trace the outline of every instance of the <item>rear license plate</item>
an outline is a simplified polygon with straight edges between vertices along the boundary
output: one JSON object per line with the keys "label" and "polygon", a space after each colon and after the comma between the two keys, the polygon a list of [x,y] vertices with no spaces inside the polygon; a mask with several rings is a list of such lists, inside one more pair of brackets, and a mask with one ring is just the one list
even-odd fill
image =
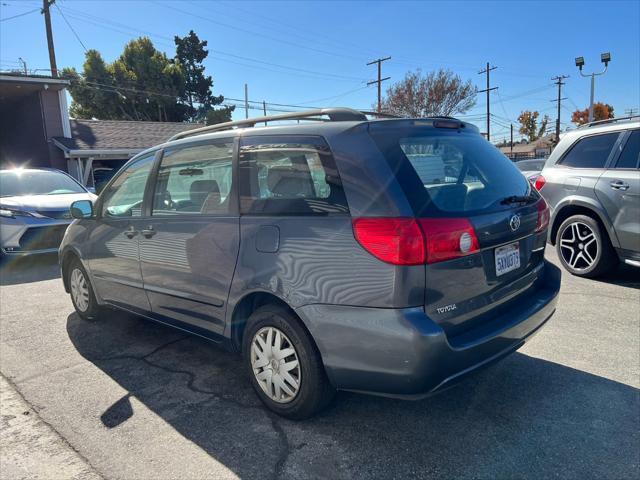
{"label": "rear license plate", "polygon": [[496,275],[500,276],[511,271],[518,269],[520,266],[520,261],[519,242],[514,243],[502,246],[495,249],[495,257]]}

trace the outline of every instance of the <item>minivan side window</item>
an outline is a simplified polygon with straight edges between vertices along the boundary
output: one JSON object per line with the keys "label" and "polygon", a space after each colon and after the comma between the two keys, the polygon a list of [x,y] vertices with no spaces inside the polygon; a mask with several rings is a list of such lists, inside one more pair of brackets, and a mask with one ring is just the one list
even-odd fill
{"label": "minivan side window", "polygon": [[167,150],[162,158],[155,185],[152,216],[163,216],[205,214],[220,214],[229,213],[231,201],[233,143],[232,139],[209,143],[175,148]]}
{"label": "minivan side window", "polygon": [[569,151],[560,162],[560,165],[567,167],[580,168],[604,168],[604,167],[614,145],[619,136],[619,132],[604,134],[585,137],[579,140]]}
{"label": "minivan side window", "polygon": [[242,140],[240,151],[239,164],[240,199],[241,213],[250,214],[293,215],[320,215],[348,213],[348,207],[335,163],[329,148],[325,141],[318,137],[295,136],[281,137],[272,136],[268,137],[249,137]]}
{"label": "minivan side window", "polygon": [[630,135],[618,159],[614,168],[619,169],[636,169],[640,167],[640,130],[634,130]]}
{"label": "minivan side window", "polygon": [[103,194],[102,211],[102,215],[106,217],[138,217],[142,215],[142,207],[147,180],[153,165],[155,155],[155,151],[138,159],[121,170],[114,181]]}

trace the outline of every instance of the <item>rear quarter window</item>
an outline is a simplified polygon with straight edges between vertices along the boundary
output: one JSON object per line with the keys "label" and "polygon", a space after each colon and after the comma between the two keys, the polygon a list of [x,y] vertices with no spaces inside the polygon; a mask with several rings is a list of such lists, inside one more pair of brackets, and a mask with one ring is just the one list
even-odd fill
{"label": "rear quarter window", "polygon": [[609,133],[584,137],[577,141],[563,157],[558,164],[564,167],[581,168],[604,168],[605,165],[620,134],[618,131],[614,133]]}
{"label": "rear quarter window", "polygon": [[240,205],[242,214],[295,215],[316,215],[345,214],[349,211],[337,169],[329,147],[322,138],[302,136],[244,137],[241,142],[239,162]]}

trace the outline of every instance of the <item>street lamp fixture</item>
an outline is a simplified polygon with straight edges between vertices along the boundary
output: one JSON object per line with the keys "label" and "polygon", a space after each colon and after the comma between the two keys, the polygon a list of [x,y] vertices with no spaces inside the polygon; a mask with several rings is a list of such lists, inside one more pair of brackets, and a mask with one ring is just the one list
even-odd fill
{"label": "street lamp fixture", "polygon": [[588,122],[592,122],[594,117],[593,114],[594,96],[595,80],[595,76],[602,75],[606,72],[608,68],[608,64],[611,60],[611,56],[610,52],[606,52],[601,54],[601,62],[604,63],[604,69],[599,72],[594,72],[586,75],[583,71],[584,61],[584,57],[575,57],[575,64],[579,69],[581,76],[591,78],[591,85],[590,102]]}

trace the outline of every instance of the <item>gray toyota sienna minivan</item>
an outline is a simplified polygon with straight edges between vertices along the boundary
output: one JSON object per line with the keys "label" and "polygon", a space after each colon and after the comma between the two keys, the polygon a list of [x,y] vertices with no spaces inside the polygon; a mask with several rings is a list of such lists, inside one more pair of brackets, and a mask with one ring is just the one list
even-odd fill
{"label": "gray toyota sienna minivan", "polygon": [[[98,317],[106,306],[119,308],[200,335],[242,355],[251,384],[265,405],[282,416],[301,420],[326,406],[338,389],[405,398],[421,398],[520,348],[553,315],[560,284],[560,270],[544,260],[549,213],[546,203],[512,163],[482,137],[475,126],[450,118],[396,119],[369,120],[363,113],[347,109],[327,109],[220,124],[184,133],[135,157],[110,181],[94,204],[85,200],[72,204],[73,221],[60,248],[61,273],[78,315],[86,319]],[[304,120],[298,124],[277,122],[284,120]]]}

